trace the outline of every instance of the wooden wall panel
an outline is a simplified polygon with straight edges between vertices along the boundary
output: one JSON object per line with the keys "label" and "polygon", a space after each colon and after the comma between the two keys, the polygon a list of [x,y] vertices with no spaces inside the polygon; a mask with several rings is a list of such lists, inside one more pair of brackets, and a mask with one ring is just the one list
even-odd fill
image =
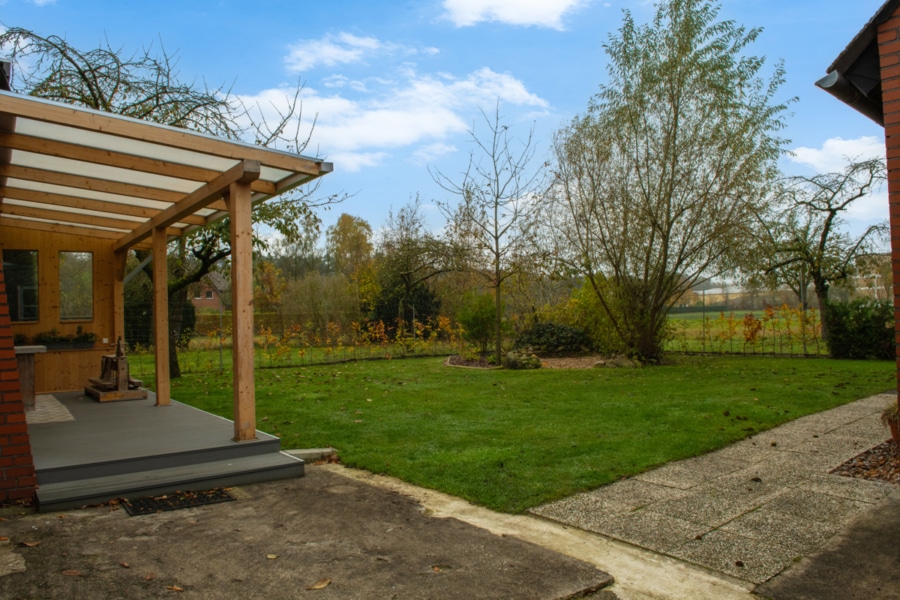
{"label": "wooden wall panel", "polygon": [[[30,323],[12,323],[13,334],[22,334],[30,338],[39,333],[56,328],[63,335],[75,334],[79,325],[98,336],[94,350],[80,351],[75,350],[51,352],[37,356],[35,366],[35,388],[37,393],[83,388],[90,376],[100,375],[100,356],[113,352],[115,345],[115,295],[114,275],[116,266],[113,249],[113,241],[83,236],[46,232],[0,226],[0,249],[37,250],[39,267],[39,321]],[[58,255],[60,251],[92,252],[93,256],[93,293],[94,307],[92,320],[61,322],[59,318],[59,280]]]}

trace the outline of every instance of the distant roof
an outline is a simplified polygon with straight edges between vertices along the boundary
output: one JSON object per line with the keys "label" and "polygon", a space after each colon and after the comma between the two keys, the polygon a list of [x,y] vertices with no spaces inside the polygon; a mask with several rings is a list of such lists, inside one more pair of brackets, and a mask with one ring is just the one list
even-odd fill
{"label": "distant roof", "polygon": [[222,196],[233,182],[242,181],[250,185],[254,204],[333,171],[330,162],[190,131],[0,90],[0,225],[113,239],[116,250],[147,246],[153,228],[165,228],[171,238],[220,219],[228,213]]}
{"label": "distant roof", "polygon": [[879,9],[828,68],[826,76],[815,83],[818,86],[873,120],[880,125],[884,126],[880,65],[877,41],[877,31],[878,25],[889,19],[900,6],[900,0],[888,0]]}

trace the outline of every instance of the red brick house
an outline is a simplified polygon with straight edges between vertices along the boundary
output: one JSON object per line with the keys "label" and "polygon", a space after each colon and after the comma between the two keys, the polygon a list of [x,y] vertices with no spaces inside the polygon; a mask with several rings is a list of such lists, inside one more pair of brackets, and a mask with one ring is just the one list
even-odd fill
{"label": "red brick house", "polygon": [[[900,0],[887,0],[827,69],[827,75],[815,84],[884,127],[887,159],[890,214],[891,250],[896,339],[898,346],[898,372],[900,372]],[[900,377],[898,377],[898,391],[900,391]]]}
{"label": "red brick house", "polygon": [[194,285],[191,290],[191,301],[197,311],[205,311],[218,312],[230,310],[230,284],[227,278],[216,272],[211,272],[202,278],[201,281]]}

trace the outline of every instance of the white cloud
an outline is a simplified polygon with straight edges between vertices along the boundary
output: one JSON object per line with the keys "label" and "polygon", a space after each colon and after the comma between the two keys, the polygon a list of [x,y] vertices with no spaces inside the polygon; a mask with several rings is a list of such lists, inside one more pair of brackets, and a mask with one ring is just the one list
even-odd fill
{"label": "white cloud", "polygon": [[423,166],[427,165],[432,162],[437,158],[443,155],[457,151],[458,147],[441,142],[425,145],[413,152],[412,157],[412,161],[416,164]]}
{"label": "white cloud", "polygon": [[381,43],[374,37],[361,37],[345,32],[336,34],[330,34],[321,39],[315,40],[302,40],[290,46],[288,55],[285,59],[288,70],[292,72],[302,72],[321,65],[330,67],[342,64],[353,63],[362,60],[365,55],[381,48]]}
{"label": "white cloud", "polygon": [[432,47],[418,48],[401,44],[383,42],[373,37],[363,37],[345,32],[334,34],[328,34],[321,38],[301,40],[289,47],[289,52],[284,61],[289,72],[304,72],[321,66],[328,67],[363,62],[369,57],[379,54],[420,55],[433,56],[440,53],[439,49]]}
{"label": "white cloud", "polygon": [[458,27],[471,26],[484,21],[493,21],[520,26],[540,26],[563,30],[562,19],[565,14],[586,4],[588,0],[444,0],[443,4],[448,18]]}
{"label": "white cloud", "polygon": [[[316,115],[316,123],[308,153],[313,154],[320,152],[340,170],[353,171],[382,164],[390,158],[390,152],[403,147],[414,154],[414,160],[426,160],[454,150],[448,139],[468,131],[479,108],[491,112],[498,101],[504,106],[522,106],[546,109],[549,103],[529,91],[513,76],[483,68],[460,78],[445,74],[437,76],[417,74],[406,64],[405,79],[353,99],[342,96],[337,90],[324,93],[311,88],[303,89],[303,113],[309,121]],[[272,89],[241,98],[247,106],[258,106],[269,122],[277,120],[277,107],[285,106],[287,94],[285,90]]]}
{"label": "white cloud", "polygon": [[820,148],[799,147],[793,150],[793,156],[788,156],[791,162],[810,167],[818,173],[839,172],[845,169],[849,161],[866,159],[885,156],[885,144],[883,138],[875,136],[864,136],[859,138],[846,140],[839,137],[827,139]]}

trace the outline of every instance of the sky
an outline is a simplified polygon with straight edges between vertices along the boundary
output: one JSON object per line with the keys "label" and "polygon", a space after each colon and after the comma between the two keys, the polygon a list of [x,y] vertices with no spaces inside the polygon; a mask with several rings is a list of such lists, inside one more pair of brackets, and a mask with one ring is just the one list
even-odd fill
{"label": "sky", "polygon": [[[157,0],[142,2],[87,0],[0,0],[0,27],[23,27],[42,35],[60,35],[77,48],[88,49],[107,44],[127,54],[150,46],[177,55],[180,79],[214,87],[224,86],[248,104],[271,114],[300,83],[303,117],[313,128],[305,154],[322,157],[335,165],[318,190],[319,195],[346,193],[351,197],[321,215],[325,228],[345,212],[367,220],[376,231],[388,217],[418,194],[432,228],[444,223],[434,203],[454,199],[435,182],[429,170],[459,181],[473,149],[472,135],[486,132],[484,116],[497,108],[511,131],[521,140],[534,127],[535,168],[549,159],[553,134],[583,111],[607,77],[604,44],[621,25],[625,9],[641,24],[649,20],[656,9],[647,0],[343,0],[321,1]],[[794,98],[784,133],[792,153],[781,159],[780,168],[789,176],[841,170],[849,159],[884,155],[883,129],[813,85],[884,0],[722,0],[720,18],[764,30],[747,52],[767,58],[767,75],[777,61],[783,61],[787,79],[778,94],[780,100]],[[848,218],[849,228],[857,231],[888,217],[887,194],[883,191],[855,204]]]}

